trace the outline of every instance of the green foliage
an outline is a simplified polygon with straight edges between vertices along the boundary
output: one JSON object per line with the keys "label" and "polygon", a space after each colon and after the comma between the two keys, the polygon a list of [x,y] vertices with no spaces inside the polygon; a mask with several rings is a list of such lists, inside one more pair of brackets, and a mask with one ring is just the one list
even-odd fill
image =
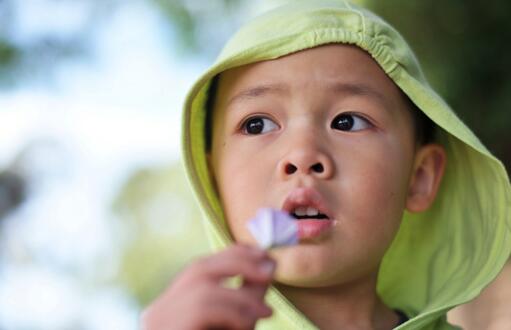
{"label": "green foliage", "polygon": [[14,60],[19,56],[19,52],[17,48],[6,41],[4,40],[0,40],[0,66],[3,67],[7,67],[13,64]]}
{"label": "green foliage", "polygon": [[213,0],[209,1],[195,0],[149,0],[162,12],[169,22],[169,27],[171,31],[170,35],[174,37],[171,44],[173,52],[177,52],[186,55],[198,55],[212,58],[216,56],[223,43],[233,30],[239,17],[243,17],[242,10],[249,2],[245,0]]}
{"label": "green foliage", "polygon": [[12,68],[15,67],[20,56],[20,50],[5,40],[0,40],[0,83],[6,84],[8,83],[12,83],[11,74],[12,76]]}
{"label": "green foliage", "polygon": [[[25,4],[31,1],[0,0],[0,89],[6,89],[16,87],[25,82],[41,79],[47,84],[50,80],[55,68],[65,60],[91,56],[91,50],[89,42],[98,27],[115,12],[122,0],[80,0],[88,6],[77,6],[78,10],[85,10],[84,15],[87,17],[80,28],[70,34],[63,36],[56,31],[46,31],[42,33],[23,35],[26,28],[25,24],[29,24],[21,19],[24,15],[20,11],[33,6]],[[53,9],[56,1],[46,0],[49,5],[53,2],[53,6],[40,13],[44,20],[55,15],[52,19],[59,20],[58,15]],[[42,4],[45,0],[37,2]],[[62,5],[67,1],[61,1]]]}
{"label": "green foliage", "polygon": [[178,38],[181,42],[181,47],[185,46],[195,51],[197,50],[197,43],[195,34],[197,23],[196,21],[197,17],[194,17],[185,6],[184,2],[178,1],[153,0],[172,24],[176,31]]}
{"label": "green foliage", "polygon": [[167,168],[141,170],[134,174],[122,189],[114,204],[114,209],[119,217],[118,227],[124,234],[125,239],[121,258],[118,281],[137,299],[141,306],[145,305],[164,289],[179,270],[192,258],[205,252],[207,248],[207,241],[200,222],[200,212],[195,203],[183,170],[180,164],[173,164]]}

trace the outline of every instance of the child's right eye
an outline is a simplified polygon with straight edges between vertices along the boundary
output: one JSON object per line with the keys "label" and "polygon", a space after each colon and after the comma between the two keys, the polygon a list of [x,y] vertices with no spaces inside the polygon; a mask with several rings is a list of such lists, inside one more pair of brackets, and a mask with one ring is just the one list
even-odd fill
{"label": "child's right eye", "polygon": [[250,135],[255,135],[262,134],[270,132],[279,128],[277,124],[269,118],[261,117],[253,117],[248,119],[243,123],[242,127],[243,133]]}

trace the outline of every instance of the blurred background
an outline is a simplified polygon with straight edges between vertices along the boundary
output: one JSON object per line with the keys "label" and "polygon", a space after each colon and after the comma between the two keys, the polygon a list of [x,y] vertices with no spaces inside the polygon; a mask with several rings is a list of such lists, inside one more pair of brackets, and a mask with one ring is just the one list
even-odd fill
{"label": "blurred background", "polygon": [[[286,1],[208,0],[0,0],[0,189],[0,329],[137,329],[140,312],[190,259],[207,252],[207,243],[200,222],[200,213],[189,190],[180,161],[180,112],[188,87],[213,60],[228,37],[248,18]],[[442,2],[395,0],[354,1],[366,5],[384,17],[400,30],[415,50],[431,83],[496,156],[504,161],[508,171],[511,167],[511,66],[508,62],[511,36],[511,1],[482,2],[454,0]]]}

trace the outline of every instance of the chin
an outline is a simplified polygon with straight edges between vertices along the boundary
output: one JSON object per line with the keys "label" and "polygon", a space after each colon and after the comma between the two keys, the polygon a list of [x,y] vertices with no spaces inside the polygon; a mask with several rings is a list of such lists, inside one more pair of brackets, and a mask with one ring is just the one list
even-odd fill
{"label": "chin", "polygon": [[303,255],[284,250],[274,252],[273,256],[277,263],[277,267],[275,275],[275,280],[279,283],[290,286],[299,287],[323,287],[337,284],[341,280],[339,274],[344,273],[339,269],[332,269],[332,265],[341,266],[328,258],[315,257]]}
{"label": "chin", "polygon": [[[359,256],[350,258],[346,255],[341,255],[320,249],[300,248],[296,247],[282,248],[272,252],[272,257],[277,261],[277,267],[275,275],[275,281],[281,284],[294,287],[311,288],[322,288],[336,286],[356,281],[363,278],[374,277],[378,272],[379,265],[375,257],[372,263]],[[362,265],[358,260],[366,260]]]}

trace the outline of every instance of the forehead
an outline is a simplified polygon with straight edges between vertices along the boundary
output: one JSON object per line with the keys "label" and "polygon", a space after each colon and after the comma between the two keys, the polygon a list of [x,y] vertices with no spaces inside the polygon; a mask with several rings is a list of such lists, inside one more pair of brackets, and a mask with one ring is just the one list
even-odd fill
{"label": "forehead", "polygon": [[399,89],[369,54],[355,46],[339,44],[331,44],[301,51],[273,60],[259,62],[228,70],[221,74],[218,94],[218,102],[227,107],[233,104],[246,102],[264,97],[279,96],[285,97],[305,91],[326,91],[339,94],[354,95],[371,99],[375,102],[380,102],[387,107],[394,107],[403,102],[403,96]]}

